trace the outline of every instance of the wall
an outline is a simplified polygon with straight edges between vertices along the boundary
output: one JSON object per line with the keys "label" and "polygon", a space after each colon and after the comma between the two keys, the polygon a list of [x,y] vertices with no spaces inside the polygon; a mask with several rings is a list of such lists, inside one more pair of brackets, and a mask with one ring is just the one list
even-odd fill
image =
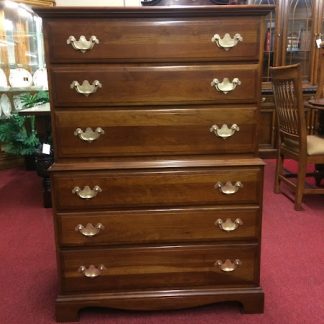
{"label": "wall", "polygon": [[123,5],[130,6],[140,6],[140,4],[141,0],[56,0],[56,6],[125,6]]}

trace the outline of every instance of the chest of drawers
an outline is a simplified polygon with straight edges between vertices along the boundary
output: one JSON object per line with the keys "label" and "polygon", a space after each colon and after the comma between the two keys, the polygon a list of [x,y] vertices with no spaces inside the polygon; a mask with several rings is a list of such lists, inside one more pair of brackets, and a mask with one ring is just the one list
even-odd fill
{"label": "chest of drawers", "polygon": [[55,162],[51,170],[58,270],[60,280],[56,308],[57,321],[76,321],[79,309],[87,307],[106,307],[135,310],[153,310],[185,308],[224,301],[239,301],[245,312],[263,312],[263,292],[260,286],[260,266],[263,175],[263,162],[257,158],[257,145],[264,18],[271,8],[263,6],[203,6],[174,8],[54,8],[36,10],[43,19],[51,101]]}

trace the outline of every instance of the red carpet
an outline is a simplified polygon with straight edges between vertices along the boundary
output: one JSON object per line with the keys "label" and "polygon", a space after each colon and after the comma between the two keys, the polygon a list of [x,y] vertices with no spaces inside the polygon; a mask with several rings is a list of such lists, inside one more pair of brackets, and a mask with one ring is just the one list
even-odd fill
{"label": "red carpet", "polygon": [[[282,195],[277,195],[272,193],[274,165],[273,160],[267,160],[264,199],[263,236],[261,276],[261,285],[265,292],[265,313],[256,315],[243,315],[235,304],[218,304],[187,310],[164,312],[127,312],[111,310],[85,310],[81,312],[80,323],[153,324],[189,323],[200,324],[223,323],[310,324],[323,323],[324,315],[324,196],[309,196],[305,198],[304,211],[300,212],[294,211],[292,202]],[[0,278],[0,324],[31,324],[54,323],[54,303],[57,286],[53,231],[51,210],[43,209],[42,204],[41,180],[34,172],[17,169],[0,171],[0,227],[1,238],[0,253],[1,257]]]}

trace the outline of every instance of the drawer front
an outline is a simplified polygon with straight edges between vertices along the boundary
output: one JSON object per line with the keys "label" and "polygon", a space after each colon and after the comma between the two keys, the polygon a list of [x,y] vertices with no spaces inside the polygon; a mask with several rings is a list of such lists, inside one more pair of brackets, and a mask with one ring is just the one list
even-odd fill
{"label": "drawer front", "polygon": [[[255,64],[250,65],[211,65],[157,66],[105,65],[82,66],[72,67],[65,66],[59,67],[53,67],[51,72],[52,96],[56,108],[67,106],[76,107],[85,106],[132,105],[182,104],[215,103],[257,103],[259,84],[259,67]],[[86,91],[93,92],[89,95]]]}
{"label": "drawer front", "polygon": [[[254,285],[258,283],[258,246],[253,244],[247,245],[236,245],[173,246],[133,248],[120,248],[66,251],[60,252],[62,277],[61,283],[63,292],[82,291],[97,291],[120,290],[160,288],[186,288],[212,285],[233,286],[237,285],[244,286]],[[224,271],[225,268],[232,271]]]}
{"label": "drawer front", "polygon": [[261,201],[262,189],[262,167],[247,167],[192,169],[183,168],[168,170],[164,169],[150,170],[98,172],[85,171],[81,172],[64,172],[56,173],[52,178],[55,195],[56,206],[58,210],[78,210],[102,208],[110,209],[115,208],[161,206],[172,206],[228,204],[257,204]]}
{"label": "drawer front", "polygon": [[123,244],[193,242],[197,242],[221,240],[225,241],[230,240],[256,240],[259,235],[261,219],[260,208],[256,207],[239,208],[235,209],[231,208],[222,208],[213,207],[209,208],[199,208],[152,210],[132,210],[104,212],[59,213],[57,216],[59,237],[60,246],[90,246],[106,244],[113,245]]}
{"label": "drawer front", "polygon": [[[49,42],[48,56],[51,62],[94,62],[120,62],[143,61],[190,61],[195,60],[200,61],[205,60],[226,61],[241,60],[259,60],[260,19],[248,17],[238,17],[235,21],[228,17],[217,18],[199,18],[195,19],[185,18],[165,18],[160,21],[153,19],[103,19],[74,20],[71,24],[71,20],[47,21],[45,26]],[[80,36],[84,36],[89,42],[92,35],[97,37],[98,45],[94,39],[92,49],[83,51],[74,49],[73,45],[77,47]],[[226,51],[211,40],[218,33],[222,45],[225,33],[230,35],[229,46],[235,45]],[[236,43],[234,36],[239,33],[242,39]],[[71,35],[76,41],[67,42]]]}
{"label": "drawer front", "polygon": [[130,156],[163,155],[234,153],[250,153],[256,151],[256,141],[255,134],[256,130],[257,108],[219,108],[215,107],[211,108],[196,107],[195,109],[125,109],[104,111],[100,110],[56,111],[55,116],[57,152],[58,158],[81,157]]}

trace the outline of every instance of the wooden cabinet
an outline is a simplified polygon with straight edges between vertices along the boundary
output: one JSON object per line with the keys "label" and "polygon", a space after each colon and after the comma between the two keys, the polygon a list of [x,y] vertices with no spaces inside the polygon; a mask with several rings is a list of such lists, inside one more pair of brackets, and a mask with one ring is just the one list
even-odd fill
{"label": "wooden cabinet", "polygon": [[[177,309],[225,301],[239,301],[247,313],[263,312],[263,293],[260,284],[261,225],[262,221],[263,161],[257,157],[261,93],[261,75],[264,35],[264,17],[273,8],[261,6],[203,6],[199,7],[153,8],[73,8],[37,9],[43,19],[49,75],[55,161],[51,169],[58,268],[60,282],[59,295],[56,301],[56,316],[58,321],[76,321],[79,309],[92,306],[139,310]],[[235,37],[234,30],[240,30],[240,35]]]}
{"label": "wooden cabinet", "polygon": [[318,63],[319,50],[316,44],[316,39],[321,38],[321,28],[323,29],[323,0],[300,0],[292,1],[284,0],[280,1],[276,0],[250,0],[249,3],[254,4],[267,5],[271,4],[276,6],[276,10],[267,16],[265,41],[264,46],[264,55],[263,82],[271,82],[268,66],[276,66],[300,63],[302,67],[303,75],[303,79],[305,86],[314,86],[317,82],[319,61]]}
{"label": "wooden cabinet", "polygon": [[[264,46],[263,83],[263,97],[261,114],[262,116],[262,136],[260,137],[259,150],[262,157],[274,157],[276,150],[276,135],[275,108],[273,104],[271,85],[271,79],[269,73],[269,67],[299,63],[301,64],[303,73],[304,93],[305,101],[315,94],[319,76],[319,50],[316,44],[316,39],[323,39],[324,31],[324,9],[322,0],[298,0],[294,1],[282,0],[250,0],[248,4],[254,4],[267,5],[271,4],[276,6],[276,10],[267,16],[265,41]],[[309,127],[313,129],[314,125]]]}

